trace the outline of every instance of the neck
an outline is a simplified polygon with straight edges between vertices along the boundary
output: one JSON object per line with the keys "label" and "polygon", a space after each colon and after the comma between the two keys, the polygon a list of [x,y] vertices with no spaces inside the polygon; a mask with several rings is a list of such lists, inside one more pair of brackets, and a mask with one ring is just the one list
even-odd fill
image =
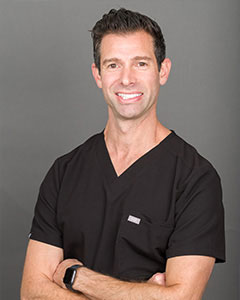
{"label": "neck", "polygon": [[136,120],[121,120],[117,119],[109,112],[109,118],[104,132],[106,144],[109,151],[119,157],[127,155],[134,155],[138,154],[140,155],[148,151],[161,142],[170,132],[170,130],[163,126],[159,121],[156,116],[156,112],[155,112],[148,116],[145,116]]}

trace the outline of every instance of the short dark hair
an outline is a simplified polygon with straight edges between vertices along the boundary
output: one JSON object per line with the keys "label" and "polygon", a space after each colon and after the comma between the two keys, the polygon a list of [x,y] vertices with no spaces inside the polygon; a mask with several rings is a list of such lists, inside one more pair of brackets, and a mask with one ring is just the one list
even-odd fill
{"label": "short dark hair", "polygon": [[103,15],[101,19],[96,23],[92,30],[90,30],[93,41],[93,50],[94,60],[95,64],[100,72],[100,50],[101,42],[104,36],[111,33],[128,33],[143,30],[148,33],[153,37],[154,45],[154,50],[158,66],[159,72],[160,70],[162,61],[165,59],[166,52],[166,48],[164,38],[161,30],[158,24],[153,20],[147,16],[141,14],[124,8],[117,9],[111,9],[108,13]]}

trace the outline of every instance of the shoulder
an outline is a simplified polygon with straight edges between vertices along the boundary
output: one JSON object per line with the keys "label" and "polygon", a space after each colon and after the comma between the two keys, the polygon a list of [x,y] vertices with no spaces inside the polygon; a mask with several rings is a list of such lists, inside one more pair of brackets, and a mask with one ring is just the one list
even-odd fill
{"label": "shoulder", "polygon": [[210,162],[207,158],[203,157],[194,146],[190,144],[178,135],[173,131],[171,138],[168,142],[164,144],[165,150],[171,158],[171,159],[175,161],[177,170],[181,170],[181,176],[186,176],[190,174],[193,176],[195,174],[199,174],[209,172],[213,174],[217,177],[219,176],[214,166]]}
{"label": "shoulder", "polygon": [[61,165],[66,165],[71,161],[80,155],[83,155],[94,149],[96,146],[96,145],[102,137],[103,133],[102,132],[94,135],[89,138],[84,142],[69,152],[61,156],[56,159],[56,162]]}
{"label": "shoulder", "polygon": [[194,146],[190,144],[183,139],[174,132],[172,132],[171,137],[164,145],[165,155],[167,158],[168,163],[175,175],[175,182],[178,193],[189,190],[198,190],[203,188],[207,190],[211,189],[216,192],[221,193],[221,180],[219,175],[214,166],[210,162],[209,160],[201,155]]}
{"label": "shoulder", "polygon": [[56,159],[50,168],[45,177],[43,183],[48,182],[49,180],[53,181],[53,179],[58,187],[60,184],[68,167],[72,165],[77,165],[87,157],[85,156],[91,156],[91,155],[96,147],[97,144],[102,137],[102,132],[94,135],[89,138],[84,142],[72,150]]}

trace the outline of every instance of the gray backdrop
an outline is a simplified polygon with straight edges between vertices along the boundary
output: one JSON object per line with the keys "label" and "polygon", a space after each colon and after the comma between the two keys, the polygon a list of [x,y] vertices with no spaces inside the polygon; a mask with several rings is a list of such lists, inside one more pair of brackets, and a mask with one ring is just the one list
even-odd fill
{"label": "gray backdrop", "polygon": [[239,206],[239,122],[238,115],[240,111],[239,55],[240,49],[239,31],[240,27],[240,0],[155,0],[142,1],[90,0],[86,1],[74,0],[63,1],[43,0],[1,0],[0,5],[0,95],[1,99],[0,116],[1,127],[0,160],[1,171],[0,178],[1,200],[0,204],[1,218],[1,246],[0,265],[1,299],[19,299],[19,290],[28,234],[40,183],[55,158],[71,150],[82,142],[88,137],[104,128],[107,115],[103,97],[93,81],[90,70],[92,59],[92,44],[88,30],[110,8],[124,7],[142,12],[154,18],[161,26],[167,42],[167,53],[173,63],[172,71],[167,85],[161,89],[158,110],[160,121],[196,147],[202,155],[208,158],[217,169],[222,179],[226,219],[227,264],[216,265],[203,300],[239,300],[240,211]]}

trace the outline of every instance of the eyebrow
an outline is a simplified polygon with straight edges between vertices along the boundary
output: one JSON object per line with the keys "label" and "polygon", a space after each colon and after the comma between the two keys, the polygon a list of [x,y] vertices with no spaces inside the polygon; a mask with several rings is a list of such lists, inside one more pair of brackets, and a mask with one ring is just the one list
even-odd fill
{"label": "eyebrow", "polygon": [[111,62],[120,62],[121,60],[117,58],[113,57],[113,58],[106,59],[103,61],[103,65],[105,65]]}
{"label": "eyebrow", "polygon": [[[151,58],[147,56],[136,56],[134,57],[130,60],[136,61],[143,60],[152,61],[152,58]],[[114,57],[112,58],[106,59],[103,61],[103,65],[105,65],[111,62],[121,62],[121,59]]]}
{"label": "eyebrow", "polygon": [[145,60],[150,61],[153,59],[147,56],[136,56],[131,60],[139,61],[140,60]]}

